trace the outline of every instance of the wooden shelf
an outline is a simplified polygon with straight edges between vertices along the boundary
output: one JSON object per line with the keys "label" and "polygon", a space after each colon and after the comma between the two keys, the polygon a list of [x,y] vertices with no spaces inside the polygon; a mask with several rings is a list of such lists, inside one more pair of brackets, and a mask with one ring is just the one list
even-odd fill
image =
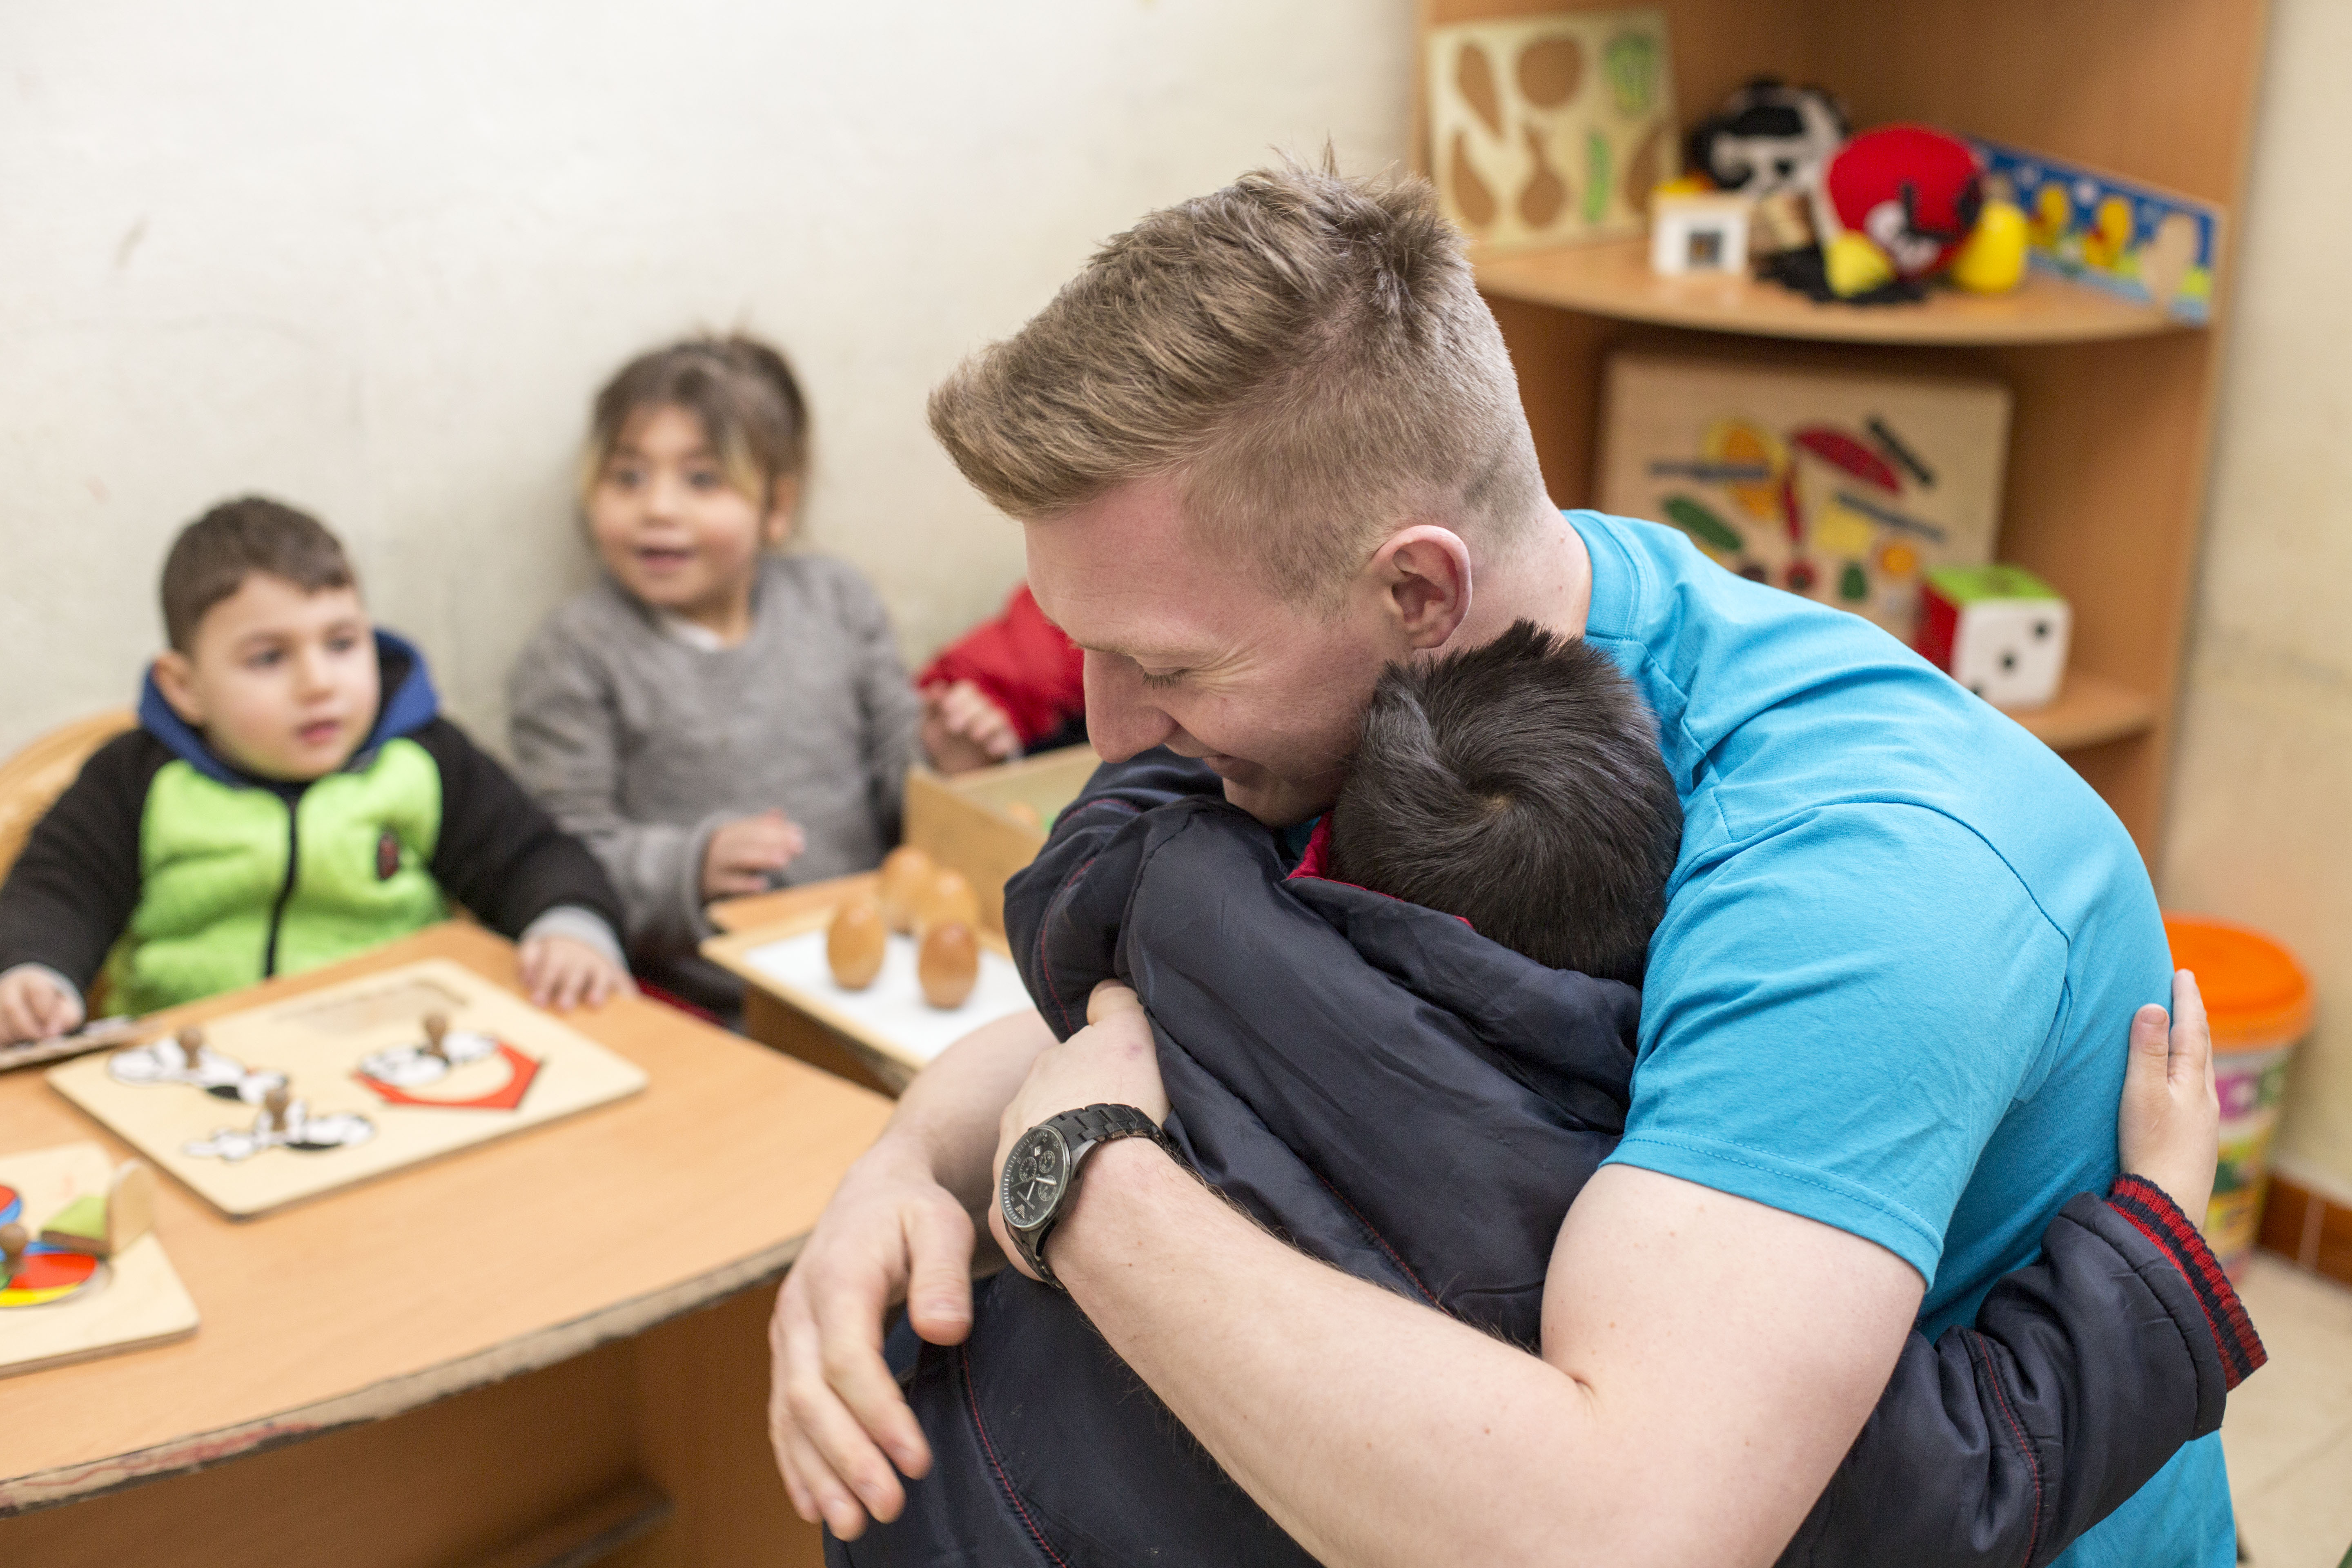
{"label": "wooden shelf", "polygon": [[2158,712],[2155,698],[2109,679],[2087,671],[2070,670],[2057,700],[2043,709],[2011,713],[2011,717],[2056,752],[2074,751],[2135,735],[2153,728]]}
{"label": "wooden shelf", "polygon": [[1537,250],[1475,257],[1478,285],[1486,294],[1612,318],[1722,332],[1789,339],[1902,344],[2014,344],[2076,342],[2146,336],[2190,330],[2151,308],[2040,272],[2030,272],[2019,289],[2003,296],[1977,296],[1938,288],[1920,303],[1863,307],[1819,303],[1776,284],[1722,275],[1662,276],[1650,271],[1646,237]]}

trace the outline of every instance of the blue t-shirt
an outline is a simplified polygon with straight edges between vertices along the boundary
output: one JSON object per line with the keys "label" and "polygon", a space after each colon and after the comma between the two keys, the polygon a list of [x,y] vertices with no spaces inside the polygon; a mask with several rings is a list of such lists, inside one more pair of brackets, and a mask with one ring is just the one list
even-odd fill
{"label": "blue t-shirt", "polygon": [[[1614,657],[1653,706],[1685,818],[1666,912],[1651,942],[1627,1134],[1612,1158],[1819,1220],[1880,1244],[1909,1262],[1927,1282],[1920,1325],[1931,1335],[1970,1319],[1992,1281],[2036,1255],[2041,1231],[2072,1194],[2104,1190],[2116,1173],[2116,1121],[2130,1018],[2139,1005],[2168,1002],[2170,963],[2158,905],[2135,843],[2099,797],[2049,749],[1866,621],[1739,578],[1704,557],[1675,530],[1581,510],[1568,514],[1591,554],[1593,586],[1585,637]],[[2218,1435],[2187,1447],[2147,1487],[2059,1560],[2071,1567],[2225,1568],[2235,1561],[2233,1526]]]}

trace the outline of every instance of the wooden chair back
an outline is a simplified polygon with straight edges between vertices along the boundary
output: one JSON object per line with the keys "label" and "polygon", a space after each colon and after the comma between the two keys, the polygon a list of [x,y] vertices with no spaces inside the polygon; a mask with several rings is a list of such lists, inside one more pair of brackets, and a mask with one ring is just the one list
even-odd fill
{"label": "wooden chair back", "polygon": [[136,724],[135,713],[121,708],[75,721],[32,741],[0,765],[0,878],[13,867],[34,826],[76,776],[89,755],[109,740]]}

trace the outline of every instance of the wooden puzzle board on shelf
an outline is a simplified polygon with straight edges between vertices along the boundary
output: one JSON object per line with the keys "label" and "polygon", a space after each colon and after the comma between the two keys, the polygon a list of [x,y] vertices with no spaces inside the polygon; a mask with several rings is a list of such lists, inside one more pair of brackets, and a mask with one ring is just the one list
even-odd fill
{"label": "wooden puzzle board on shelf", "polygon": [[1675,525],[1725,568],[1870,619],[1908,645],[1915,641],[1922,581],[1930,568],[1989,563],[1997,535],[2011,397],[2006,387],[1990,381],[1820,371],[1690,357],[1620,353],[1607,363],[1598,505],[1605,511]]}
{"label": "wooden puzzle board on shelf", "polygon": [[[161,1237],[151,1229],[110,1258],[100,1258],[34,1242],[0,1293],[0,1376],[184,1337],[198,1328],[197,1309],[168,1260]],[[0,1225],[18,1224],[32,1237],[77,1197],[107,1194],[114,1167],[99,1144],[84,1142],[40,1151],[0,1155]]]}
{"label": "wooden puzzle board on shelf", "polygon": [[1679,147],[1664,14],[1654,7],[1605,11],[1572,11],[1432,27],[1424,46],[1431,162],[1444,214],[1480,244],[1495,248],[1555,245],[1635,234],[1645,226],[1651,190],[1679,173]]}
{"label": "wooden puzzle board on shelf", "polygon": [[[256,1215],[623,1098],[646,1086],[642,1069],[457,963],[433,958],[210,1021],[193,1061],[172,1037],[85,1058],[51,1070],[47,1079],[59,1092],[122,1136],[155,1163],[234,1218]],[[425,1019],[436,1014],[448,1024],[439,1055],[429,1048]],[[280,1111],[270,1111],[273,1090],[282,1090]]]}

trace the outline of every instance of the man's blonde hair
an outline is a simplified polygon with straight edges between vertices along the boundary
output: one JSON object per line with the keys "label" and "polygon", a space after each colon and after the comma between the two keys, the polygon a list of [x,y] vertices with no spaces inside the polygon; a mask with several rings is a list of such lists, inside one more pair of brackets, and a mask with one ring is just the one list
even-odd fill
{"label": "man's blonde hair", "polygon": [[1503,339],[1426,180],[1341,178],[1327,155],[1319,169],[1291,162],[1249,173],[1223,190],[1154,213],[1110,242],[1021,331],[971,357],[931,394],[930,426],[963,474],[995,505],[1020,520],[1048,520],[1131,479],[1178,474],[1181,510],[1193,525],[1259,559],[1276,590],[1295,600],[1328,600],[1358,572],[1391,528],[1412,513],[1452,519],[1503,545],[1541,505],[1544,488]]}

